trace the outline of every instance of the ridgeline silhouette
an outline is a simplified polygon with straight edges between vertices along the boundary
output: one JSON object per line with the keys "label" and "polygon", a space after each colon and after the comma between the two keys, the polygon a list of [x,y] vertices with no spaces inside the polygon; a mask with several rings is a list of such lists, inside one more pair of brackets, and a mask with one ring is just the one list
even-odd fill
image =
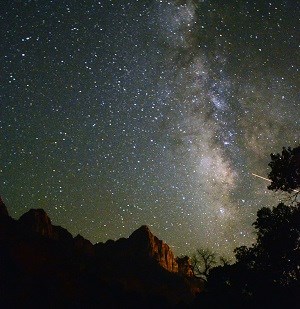
{"label": "ridgeline silhouette", "polygon": [[107,307],[147,307],[174,306],[179,303],[190,303],[196,294],[203,290],[203,281],[193,276],[189,258],[175,258],[169,246],[152,234],[148,226],[142,226],[131,234],[128,239],[122,238],[116,241],[109,240],[105,243],[98,243],[94,245],[80,235],[74,237],[65,229],[59,226],[52,225],[51,220],[43,209],[32,209],[21,216],[19,220],[15,220],[9,216],[5,205],[1,199],[0,206],[0,305],[11,308],[19,307],[32,308],[75,307],[79,308],[100,306]]}

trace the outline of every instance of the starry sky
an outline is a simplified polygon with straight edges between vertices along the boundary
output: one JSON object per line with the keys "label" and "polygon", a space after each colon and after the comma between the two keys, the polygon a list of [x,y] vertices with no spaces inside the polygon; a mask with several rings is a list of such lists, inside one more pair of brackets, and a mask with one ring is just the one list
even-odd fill
{"label": "starry sky", "polygon": [[142,224],[147,224],[156,235],[168,243],[176,254],[189,254],[199,247],[208,247],[220,253],[229,255],[236,246],[251,244],[255,236],[251,224],[255,219],[256,211],[263,206],[276,206],[281,196],[267,190],[268,182],[253,176],[251,172],[267,177],[269,154],[280,152],[282,147],[299,145],[300,128],[299,83],[299,1],[239,1],[203,0],[162,1],[156,0],[35,0],[12,1],[5,0],[1,2],[0,25],[1,36],[0,55],[0,192],[13,217],[17,218],[30,208],[44,208],[55,224],[64,226],[74,235],[79,233],[94,242],[127,237]]}

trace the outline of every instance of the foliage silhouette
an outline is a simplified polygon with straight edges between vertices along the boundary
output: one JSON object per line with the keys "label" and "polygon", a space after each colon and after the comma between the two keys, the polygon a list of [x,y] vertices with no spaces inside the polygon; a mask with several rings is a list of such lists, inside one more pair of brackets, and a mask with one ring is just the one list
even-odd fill
{"label": "foliage silhouette", "polygon": [[210,270],[206,292],[201,294],[194,303],[205,308],[241,308],[267,308],[283,306],[287,307],[291,306],[296,302],[300,302],[300,203],[296,200],[300,187],[300,147],[293,148],[283,148],[282,154],[271,154],[271,161],[269,165],[272,169],[269,175],[272,182],[268,188],[275,191],[279,190],[291,193],[296,190],[296,198],[289,206],[282,203],[272,209],[264,207],[258,210],[256,219],[253,225],[256,231],[257,237],[256,241],[251,247],[243,246],[239,247],[234,250],[236,261],[233,265],[218,266]]}
{"label": "foliage silhouette", "polygon": [[286,148],[284,146],[281,154],[271,154],[271,161],[268,165],[271,167],[271,171],[268,176],[272,183],[268,187],[268,189],[273,190],[279,190],[286,191],[290,193],[293,191],[298,191],[300,187],[300,146],[292,149],[290,147]]}
{"label": "foliage silhouette", "polygon": [[269,279],[275,284],[280,285],[291,285],[299,282],[300,278],[300,209],[299,203],[295,206],[288,206],[281,203],[272,209],[266,208],[260,209],[257,213],[257,219],[253,224],[257,232],[257,241],[252,247],[248,248],[243,246],[235,249],[236,257],[238,262],[245,265],[249,269],[268,274]]}

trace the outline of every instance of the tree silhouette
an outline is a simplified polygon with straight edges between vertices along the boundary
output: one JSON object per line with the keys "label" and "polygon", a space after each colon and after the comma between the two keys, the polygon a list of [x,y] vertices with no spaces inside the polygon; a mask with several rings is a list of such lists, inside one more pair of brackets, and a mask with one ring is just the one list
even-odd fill
{"label": "tree silhouette", "polygon": [[290,307],[295,303],[300,301],[300,204],[297,198],[300,188],[300,146],[293,149],[289,148],[283,148],[282,154],[272,155],[269,165],[272,169],[269,175],[272,182],[268,188],[275,191],[279,190],[291,193],[296,190],[295,199],[288,205],[281,203],[271,209],[266,207],[261,208],[257,213],[257,218],[253,224],[257,236],[256,241],[251,247],[243,246],[239,247],[234,250],[236,261],[233,265],[220,266],[210,269],[206,293],[199,297],[197,305],[205,307],[219,308],[220,304],[216,299],[222,299],[222,307],[239,308],[246,305],[250,308],[269,308],[281,306]]}
{"label": "tree silhouette", "polygon": [[296,206],[288,206],[281,203],[279,205],[271,210],[268,208],[263,208],[257,212],[257,219],[253,224],[257,230],[257,247],[259,250],[257,259],[267,271],[273,271],[274,280],[283,285],[289,284],[300,280],[300,206],[299,202]]}
{"label": "tree silhouette", "polygon": [[[264,274],[264,278],[268,278],[273,284],[282,285],[290,285],[300,281],[300,203],[296,201],[294,205],[286,205],[282,203],[272,209],[264,207],[257,211],[257,218],[253,225],[255,227],[257,235],[257,242],[250,247],[243,246],[235,249],[236,258],[239,264],[260,274]],[[283,147],[282,154],[271,154],[271,161],[269,165],[272,169],[269,175],[272,182],[268,189],[277,191],[278,190],[289,192],[296,191],[296,196],[299,192],[300,186],[300,146],[293,149]]]}
{"label": "tree silhouette", "polygon": [[199,248],[201,249],[197,249],[196,253],[193,255],[192,260],[192,266],[194,274],[205,279],[207,279],[208,276],[210,271],[216,264],[217,263],[216,258],[216,254],[212,251],[209,249],[205,249]]}
{"label": "tree silhouette", "polygon": [[268,278],[275,284],[284,286],[299,282],[300,278],[300,207],[299,203],[295,206],[288,206],[281,203],[272,209],[266,208],[260,209],[257,213],[257,219],[253,224],[257,232],[257,242],[250,248],[243,246],[235,249],[236,258],[239,263],[244,265],[248,268],[256,271],[262,274],[268,274]]}
{"label": "tree silhouette", "polygon": [[299,191],[300,187],[300,146],[293,149],[289,148],[291,147],[285,148],[284,146],[281,154],[271,154],[271,161],[268,165],[271,167],[271,171],[268,176],[272,183],[268,187],[268,189],[277,191],[278,190],[286,191],[290,193],[293,191]]}

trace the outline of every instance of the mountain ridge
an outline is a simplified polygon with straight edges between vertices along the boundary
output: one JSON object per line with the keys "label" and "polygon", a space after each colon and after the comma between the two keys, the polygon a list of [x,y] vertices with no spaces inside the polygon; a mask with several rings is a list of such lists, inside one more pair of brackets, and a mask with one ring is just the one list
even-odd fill
{"label": "mountain ridge", "polygon": [[[79,234],[74,237],[67,230],[60,226],[53,225],[47,213],[42,209],[31,209],[25,213],[17,220],[10,217],[4,202],[0,198],[0,272],[3,276],[0,280],[0,286],[6,293],[7,300],[14,306],[24,302],[31,306],[37,291],[53,305],[54,299],[59,299],[59,306],[63,300],[75,304],[84,305],[88,302],[107,305],[119,305],[119,300],[115,300],[116,295],[128,304],[136,302],[142,305],[146,301],[155,303],[159,300],[169,304],[191,301],[194,297],[203,287],[201,282],[193,276],[189,259],[175,257],[170,247],[152,233],[148,226],[143,225],[126,238],[121,238],[115,241],[109,240],[105,243],[98,243],[94,245],[88,240]],[[16,286],[20,285],[19,278],[32,283],[23,286],[20,291],[16,290]],[[99,296],[90,292],[99,289]],[[26,300],[22,299],[26,293]],[[53,287],[53,281],[57,283]]]}

